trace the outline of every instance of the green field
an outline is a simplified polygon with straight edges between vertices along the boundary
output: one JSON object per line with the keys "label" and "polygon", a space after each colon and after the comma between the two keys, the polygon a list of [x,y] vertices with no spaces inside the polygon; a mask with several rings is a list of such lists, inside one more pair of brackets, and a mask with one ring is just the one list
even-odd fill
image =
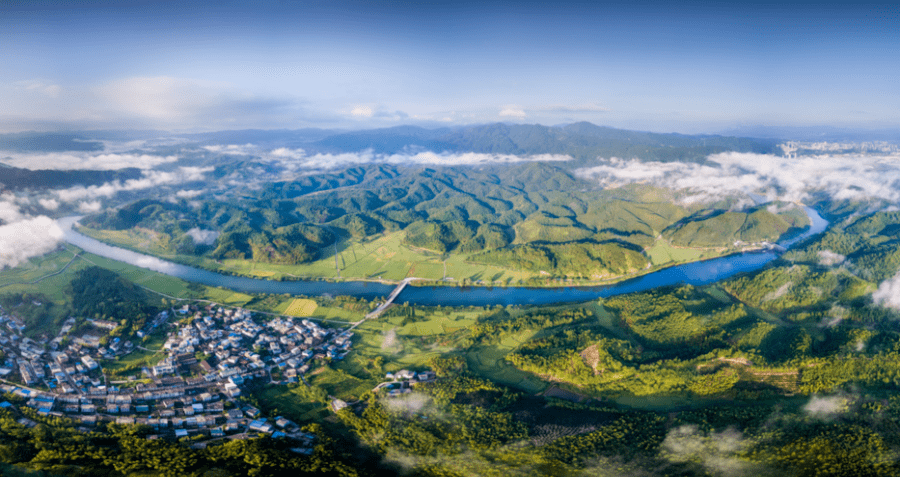
{"label": "green field", "polygon": [[[526,282],[532,286],[563,286],[571,282],[555,280],[533,281],[544,277],[529,271],[509,269],[499,266],[467,262],[469,254],[441,254],[402,243],[405,231],[386,233],[360,240],[346,239],[336,246],[340,279],[352,279],[398,281],[410,277],[470,285],[499,286],[521,285]],[[267,279],[338,278],[334,253],[325,253],[324,257],[307,264],[291,265],[264,263],[241,259],[214,260],[207,258],[185,255],[173,255],[163,247],[166,242],[163,238],[154,246],[142,249],[138,247],[154,237],[153,233],[142,229],[136,231],[117,231],[97,230],[81,227],[80,231],[90,236],[126,248],[152,253],[164,258],[222,272]],[[712,258],[722,255],[725,249],[674,247],[666,239],[657,239],[645,252],[654,267]],[[238,306],[250,301],[238,295],[230,299],[221,293],[211,292],[210,300]],[[147,277],[140,284],[159,292],[158,287],[172,287],[164,281],[154,285],[153,278]],[[604,281],[604,283],[632,277],[623,276]],[[184,293],[166,293],[175,296],[185,296]],[[577,283],[587,284],[595,282],[582,280]],[[277,312],[287,313],[285,307]],[[636,274],[653,270],[647,269]]]}
{"label": "green field", "polygon": [[[337,369],[359,378],[373,387],[383,380],[383,373],[394,372],[404,369],[427,369],[432,358],[442,356],[451,356],[462,352],[460,342],[469,335],[467,328],[476,323],[483,309],[467,309],[423,310],[417,309],[416,321],[404,323],[404,317],[394,316],[368,321],[357,328],[352,352],[341,362],[336,365]],[[532,393],[541,392],[547,385],[529,373],[517,369],[504,361],[504,357],[533,335],[532,330],[502,339],[498,345],[479,347],[463,352],[471,370],[489,379]],[[377,370],[373,364],[380,357],[384,364]]]}
{"label": "green field", "polygon": [[548,385],[532,374],[521,370],[504,360],[505,356],[530,339],[536,332],[529,330],[510,336],[504,337],[499,344],[487,346],[481,346],[470,349],[465,355],[469,369],[493,381],[532,393],[538,393],[546,389]]}
{"label": "green field", "polygon": [[[111,374],[123,376],[141,376],[141,367],[153,366],[166,357],[167,353],[162,350],[163,345],[167,338],[165,331],[159,330],[153,334],[144,342],[138,345],[145,349],[137,349],[127,355],[114,360],[105,360],[101,363],[104,370]],[[129,370],[127,368],[137,368]]]}
{"label": "green field", "polygon": [[72,260],[77,248],[69,246],[69,249],[50,253],[43,256],[34,258],[16,267],[0,271],[0,293],[41,293],[49,297],[56,303],[63,304],[66,297],[64,291],[75,271],[90,265],[79,259]]}
{"label": "green field", "polygon": [[99,230],[82,227],[78,227],[77,230],[84,234],[101,241],[121,244],[125,247],[145,253],[161,256],[165,256],[174,257],[167,248],[169,235],[142,228],[135,228],[124,230]]}
{"label": "green field", "polygon": [[710,248],[709,250],[696,248],[676,247],[672,246],[669,242],[663,239],[659,239],[654,242],[653,246],[646,250],[646,252],[654,266],[694,261],[714,257],[722,254]]}
{"label": "green field", "polygon": [[309,317],[315,312],[317,305],[314,300],[298,298],[291,301],[284,312],[287,315],[301,317]]}
{"label": "green field", "polygon": [[304,391],[302,384],[267,386],[254,392],[254,395],[267,413],[277,410],[277,415],[281,415],[301,425],[308,422],[317,422],[330,414],[325,405],[311,400]]}
{"label": "green field", "polygon": [[[452,254],[443,262],[441,254],[423,249],[414,248],[402,243],[405,232],[383,233],[375,238],[359,240],[345,240],[337,245],[337,264],[340,269],[340,277],[344,279],[369,279],[398,281],[408,277],[416,277],[437,280],[449,277],[457,281],[467,280],[471,282],[481,281],[497,285],[514,283],[534,277],[532,273],[466,262],[467,255]],[[234,259],[215,260],[185,255],[174,255],[165,248],[164,234],[156,234],[157,240],[147,231],[119,231],[99,230],[81,227],[79,231],[98,240],[181,262],[242,275],[273,279],[292,278],[338,278],[334,253],[325,253],[323,258],[307,264],[297,265],[273,264]]]}

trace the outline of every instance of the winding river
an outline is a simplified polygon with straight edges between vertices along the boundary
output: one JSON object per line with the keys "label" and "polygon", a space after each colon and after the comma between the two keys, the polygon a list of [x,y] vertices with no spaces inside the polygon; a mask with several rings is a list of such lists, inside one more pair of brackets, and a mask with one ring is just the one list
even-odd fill
{"label": "winding river", "polygon": [[[424,305],[465,306],[540,304],[588,301],[596,298],[643,291],[676,284],[706,285],[742,273],[759,269],[778,257],[778,253],[771,251],[760,251],[735,254],[714,259],[673,266],[610,285],[591,287],[532,288],[526,287],[493,287],[407,286],[395,301]],[[395,286],[380,283],[353,281],[331,283],[323,281],[277,281],[225,275],[175,263],[106,244],[77,232],[72,228],[80,217],[67,217],[59,220],[66,241],[86,251],[94,254],[204,285],[222,287],[240,292],[303,295],[350,295],[371,300],[389,295]],[[812,208],[804,207],[811,221],[811,227],[801,235],[779,243],[783,248],[788,248],[801,240],[824,231],[829,223]]]}

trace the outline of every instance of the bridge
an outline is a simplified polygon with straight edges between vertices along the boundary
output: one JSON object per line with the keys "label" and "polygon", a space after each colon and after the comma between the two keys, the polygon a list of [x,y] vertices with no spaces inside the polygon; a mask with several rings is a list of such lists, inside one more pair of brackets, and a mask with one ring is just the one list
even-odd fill
{"label": "bridge", "polygon": [[365,319],[377,318],[379,316],[392,304],[396,298],[411,281],[419,279],[415,277],[410,277],[402,280],[400,283],[392,292],[388,297],[386,301],[379,306],[373,311],[366,315]]}
{"label": "bridge", "polygon": [[410,277],[402,280],[399,285],[395,288],[387,298],[385,302],[380,305],[374,310],[366,315],[363,319],[353,324],[347,331],[350,331],[368,320],[377,318],[390,306],[403,290],[411,281],[421,279],[416,277]]}

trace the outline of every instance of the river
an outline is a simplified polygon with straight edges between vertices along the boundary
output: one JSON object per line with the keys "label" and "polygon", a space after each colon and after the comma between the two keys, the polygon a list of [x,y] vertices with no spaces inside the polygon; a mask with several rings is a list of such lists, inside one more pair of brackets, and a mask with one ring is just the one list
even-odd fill
{"label": "river", "polygon": [[[660,287],[679,284],[705,285],[742,273],[758,270],[779,256],[770,250],[735,254],[714,259],[673,266],[607,286],[542,288],[522,287],[407,286],[395,302],[425,305],[464,306],[543,304],[589,301],[597,298],[649,290]],[[67,217],[59,220],[66,241],[88,252],[200,284],[225,288],[241,292],[301,295],[350,295],[371,300],[389,295],[395,286],[374,282],[350,281],[337,282],[313,281],[275,281],[226,275],[175,263],[106,244],[77,232],[72,228],[80,217]],[[799,236],[778,243],[787,248],[806,238],[824,231],[830,223],[811,208],[803,207],[811,220],[811,227]]]}

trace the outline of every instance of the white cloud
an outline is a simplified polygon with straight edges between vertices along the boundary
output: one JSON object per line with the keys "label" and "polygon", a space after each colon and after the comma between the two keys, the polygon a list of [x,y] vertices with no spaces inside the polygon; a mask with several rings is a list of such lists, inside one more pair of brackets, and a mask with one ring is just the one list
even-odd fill
{"label": "white cloud", "polygon": [[175,155],[163,156],[144,154],[100,154],[84,152],[46,153],[35,153],[27,154],[12,152],[2,152],[7,157],[3,160],[8,165],[32,170],[47,169],[61,170],[70,169],[113,170],[131,167],[149,169],[162,164],[174,162],[180,159]]}
{"label": "white cloud", "polygon": [[431,413],[435,412],[432,398],[426,394],[415,392],[396,397],[383,399],[382,402],[386,409],[392,412],[407,415],[425,413]]}
{"label": "white cloud", "polygon": [[16,197],[8,195],[0,196],[0,221],[7,224],[20,221],[23,217],[19,208],[14,202],[15,198]]}
{"label": "white cloud", "polygon": [[807,156],[792,158],[761,154],[729,152],[711,155],[707,164],[650,162],[612,158],[596,166],[577,170],[580,176],[595,179],[604,185],[613,187],[636,182],[646,182],[674,189],[692,191],[694,200],[715,200],[727,195],[739,193],[764,195],[768,200],[805,201],[814,192],[824,192],[836,199],[862,200],[872,198],[896,202],[900,201],[900,155],[862,155],[858,154]]}
{"label": "white cloud", "polygon": [[38,201],[41,206],[47,210],[55,210],[60,206],[59,201],[51,198],[49,199],[39,199]]}
{"label": "white cloud", "polygon": [[673,462],[698,462],[709,472],[715,475],[734,476],[748,475],[756,466],[740,457],[741,453],[749,447],[749,442],[742,436],[740,432],[733,429],[728,429],[706,435],[698,430],[697,426],[691,425],[686,425],[674,429],[669,432],[662,444],[662,453],[664,457]]}
{"label": "white cloud", "polygon": [[216,240],[220,233],[219,231],[211,230],[206,230],[195,227],[185,233],[190,236],[196,244],[203,245],[209,245],[214,244]]}
{"label": "white cloud", "polygon": [[450,166],[461,165],[476,165],[500,163],[568,161],[572,160],[572,156],[547,154],[528,156],[521,156],[502,154],[432,152],[428,151],[411,154],[376,154],[371,151],[355,153],[327,154],[317,154],[309,155],[302,149],[279,148],[271,151],[267,158],[271,161],[280,162],[282,166],[292,170],[303,169],[317,170],[328,169],[371,163],[444,165]]}
{"label": "white cloud", "polygon": [[199,114],[217,103],[217,95],[222,89],[222,85],[216,83],[171,77],[162,76],[158,77],[135,77],[118,80],[106,84],[96,90],[100,97],[120,110],[136,116],[162,120],[179,120],[185,117]]}
{"label": "white cloud", "polygon": [[202,148],[214,153],[230,155],[255,155],[259,153],[259,148],[256,146],[250,143],[242,145],[215,145],[205,146]]}
{"label": "white cloud", "polygon": [[374,116],[374,111],[372,107],[366,106],[357,106],[351,110],[351,115],[355,117],[364,118],[370,118]]}
{"label": "white cloud", "polygon": [[296,160],[308,157],[303,149],[278,148],[270,151],[270,156],[273,156],[277,158],[294,159]]}
{"label": "white cloud", "polygon": [[26,80],[14,83],[14,86],[18,89],[24,90],[30,92],[35,92],[47,97],[54,98],[58,97],[63,88],[60,85],[54,84],[39,80]]}
{"label": "white cloud", "polygon": [[900,310],[900,273],[899,273],[893,277],[882,282],[872,296],[874,303],[885,307]]}
{"label": "white cloud", "polygon": [[504,117],[509,117],[517,119],[526,119],[527,115],[523,108],[513,105],[507,105],[502,108],[499,113],[499,116]]}
{"label": "white cloud", "polygon": [[829,418],[838,414],[841,414],[847,411],[852,401],[849,397],[841,395],[831,396],[818,396],[814,395],[807,404],[803,407],[803,411],[811,416],[819,418]]}
{"label": "white cloud", "polygon": [[390,350],[394,348],[400,344],[397,335],[396,330],[393,328],[384,333],[384,337],[381,346],[381,350]]}
{"label": "white cloud", "polygon": [[823,319],[820,326],[831,328],[836,326],[849,316],[849,310],[845,308],[835,304],[831,309],[828,316]]}
{"label": "white cloud", "polygon": [[542,107],[538,110],[550,112],[582,113],[597,112],[608,112],[609,108],[603,106],[595,102],[587,102],[589,103],[573,104],[555,104]]}
{"label": "white cloud", "polygon": [[67,202],[83,199],[92,199],[102,197],[110,197],[121,191],[128,191],[144,189],[162,185],[173,184],[201,180],[206,172],[212,171],[214,167],[180,167],[177,171],[171,172],[148,170],[143,171],[143,177],[138,179],[131,179],[124,182],[115,181],[88,187],[80,186],[54,191],[60,200]]}
{"label": "white cloud", "polygon": [[78,210],[83,213],[91,213],[98,212],[101,208],[101,201],[83,201],[78,204]]}
{"label": "white cloud", "polygon": [[182,190],[177,192],[176,193],[176,197],[181,198],[190,199],[188,198],[193,198],[203,193],[203,190]]}
{"label": "white cloud", "polygon": [[33,218],[26,218],[0,226],[0,269],[7,267],[14,267],[26,261],[31,257],[42,255],[53,250],[63,238],[63,232],[55,221],[45,216],[40,216]]}
{"label": "white cloud", "polygon": [[847,259],[844,255],[836,253],[830,250],[823,250],[816,252],[819,260],[819,264],[825,266],[830,266],[837,265],[842,263]]}

